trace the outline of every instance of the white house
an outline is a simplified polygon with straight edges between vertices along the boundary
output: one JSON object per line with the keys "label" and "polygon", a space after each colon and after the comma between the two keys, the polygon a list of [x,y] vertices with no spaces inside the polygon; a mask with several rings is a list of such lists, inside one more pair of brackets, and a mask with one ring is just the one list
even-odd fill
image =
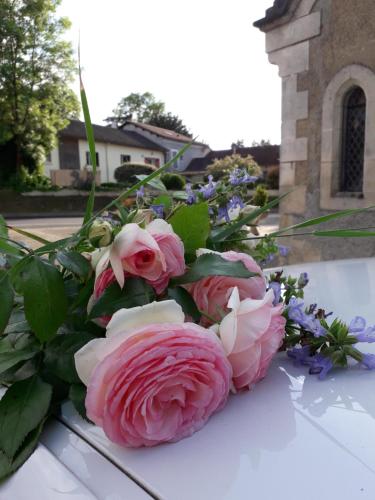
{"label": "white house", "polygon": [[[126,162],[149,164],[160,166],[164,164],[168,150],[161,145],[154,142],[143,135],[131,130],[120,130],[105,126],[93,125],[96,148],[96,157],[100,182],[115,182],[114,172],[117,167]],[[85,124],[78,120],[72,120],[68,126],[59,133],[58,147],[53,150],[47,159],[45,167],[45,174],[51,178],[56,185],[72,185],[76,179],[84,177],[91,162],[88,143],[86,137]]]}
{"label": "white house", "polygon": [[[174,157],[181,148],[192,141],[190,137],[177,133],[173,131],[147,124],[135,122],[130,120],[125,122],[121,129],[124,132],[131,132],[136,133],[151,141],[166,150],[166,161],[168,161]],[[193,159],[205,157],[211,150],[209,146],[203,143],[193,141],[191,145],[178,160],[175,165],[174,169],[181,172],[187,168]]]}

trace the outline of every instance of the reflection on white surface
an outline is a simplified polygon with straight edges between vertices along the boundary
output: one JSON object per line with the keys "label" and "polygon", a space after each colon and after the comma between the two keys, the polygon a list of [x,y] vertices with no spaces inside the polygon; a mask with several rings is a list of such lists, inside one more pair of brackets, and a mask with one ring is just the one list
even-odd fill
{"label": "reflection on white surface", "polygon": [[[110,443],[101,430],[83,422],[68,404],[64,409],[64,417],[75,430],[93,443],[114,461],[165,500],[267,500],[271,499],[286,500],[354,500],[359,499],[374,500],[375,494],[375,372],[354,368],[347,371],[335,370],[324,382],[308,374],[304,367],[296,367],[282,352],[277,356],[266,379],[257,385],[253,391],[232,397],[224,410],[214,416],[202,430],[191,437],[180,442],[148,449],[124,449]],[[375,323],[375,260],[361,260],[293,266],[286,271],[297,274],[303,271],[309,272],[311,279],[309,298],[348,320],[357,315],[363,315],[371,323]]]}
{"label": "reflection on white surface", "polygon": [[39,445],[35,451],[22,467],[8,480],[0,486],[0,500],[68,500],[95,500],[96,497],[74,476],[42,445]]}

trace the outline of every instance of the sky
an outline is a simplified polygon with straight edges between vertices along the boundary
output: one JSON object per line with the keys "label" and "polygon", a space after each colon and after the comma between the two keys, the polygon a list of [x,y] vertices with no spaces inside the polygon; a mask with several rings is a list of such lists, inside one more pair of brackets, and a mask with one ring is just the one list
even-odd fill
{"label": "sky", "polygon": [[166,110],[178,115],[198,139],[206,142],[214,149],[228,149],[236,140],[243,140],[248,147],[255,140],[268,139],[275,144],[280,142],[281,114],[281,83],[276,66],[270,64],[266,55],[264,34],[252,26],[253,22],[263,16],[266,9],[273,4],[271,0],[63,0],[58,13],[70,18],[72,27],[67,36],[77,48],[80,33],[83,76],[93,122],[99,124],[110,114],[121,98],[133,92],[150,92],[166,104]]}

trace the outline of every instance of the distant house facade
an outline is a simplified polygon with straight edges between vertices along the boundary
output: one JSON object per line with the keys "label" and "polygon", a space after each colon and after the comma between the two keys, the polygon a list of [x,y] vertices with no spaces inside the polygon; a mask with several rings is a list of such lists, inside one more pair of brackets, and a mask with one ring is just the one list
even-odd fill
{"label": "distant house facade", "polygon": [[[255,26],[265,32],[268,57],[271,63],[278,65],[282,84],[282,135],[280,159],[280,183],[282,191],[293,191],[280,203],[281,226],[285,227],[302,221],[338,210],[362,208],[375,204],[375,15],[374,0],[275,0],[263,19],[255,22]],[[375,238],[347,239],[327,238],[315,239],[293,238],[293,250],[290,254],[296,260],[326,260],[338,258],[373,256],[375,252]],[[338,219],[331,223],[330,227],[373,227],[373,212],[364,212],[351,219]]]}
{"label": "distant house facade", "polygon": [[[96,160],[98,171],[97,181],[102,182],[115,182],[114,173],[117,167],[124,163],[132,163],[151,164],[158,167],[163,165],[168,152],[166,148],[153,142],[142,135],[132,131],[114,129],[106,126],[93,125],[96,148]],[[83,179],[91,167],[92,163],[86,138],[85,124],[77,120],[72,120],[66,129],[62,130],[59,134],[57,147],[51,153],[46,162],[45,169],[45,174],[51,177],[54,184],[65,186],[73,185],[79,178]]]}
{"label": "distant house facade", "polygon": [[[150,125],[132,121],[128,121],[122,126],[121,130],[125,132],[131,132],[139,134],[162,147],[166,152],[166,161],[168,161],[174,157],[180,149],[193,140],[191,138],[170,130],[168,130]],[[193,159],[205,157],[211,150],[208,145],[194,141],[184,153],[177,161],[174,166],[174,170],[181,172],[185,171]]]}
{"label": "distant house facade", "polygon": [[266,179],[269,173],[274,170],[279,171],[279,167],[280,145],[269,145],[249,147],[242,147],[233,145],[232,149],[224,150],[210,151],[205,157],[193,159],[188,166],[182,173],[193,182],[199,182],[206,174],[206,168],[216,160],[221,159],[236,154],[242,157],[252,156],[254,160],[261,168],[265,179]]}

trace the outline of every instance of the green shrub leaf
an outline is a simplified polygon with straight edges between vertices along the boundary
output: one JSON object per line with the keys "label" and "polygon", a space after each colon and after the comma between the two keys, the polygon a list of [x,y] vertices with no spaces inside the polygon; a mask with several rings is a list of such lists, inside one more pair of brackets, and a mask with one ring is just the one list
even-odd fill
{"label": "green shrub leaf", "polygon": [[248,278],[257,276],[257,274],[249,271],[241,261],[232,262],[226,260],[217,254],[211,253],[206,253],[197,258],[185,275],[174,279],[171,283],[178,284],[185,284],[194,282],[209,276],[229,276],[237,278]]}
{"label": "green shrub leaf", "polygon": [[106,315],[110,315],[122,308],[130,308],[151,303],[155,296],[153,288],[140,278],[127,278],[123,289],[116,283],[109,286],[98,300],[91,311],[89,317],[91,319]]}
{"label": "green shrub leaf", "polygon": [[0,269],[0,334],[3,332],[7,325],[12,312],[14,297],[14,292],[10,280],[8,273],[4,270]]}
{"label": "green shrub leaf", "polygon": [[208,208],[208,204],[206,202],[188,206],[182,206],[168,221],[172,226],[174,231],[182,240],[187,254],[194,255],[196,250],[200,248],[204,248],[210,231],[210,224]]}
{"label": "green shrub leaf", "polygon": [[44,382],[37,376],[35,376],[13,384],[7,391],[0,402],[0,449],[11,461],[15,457],[28,434],[39,426],[46,416],[50,405],[52,394],[52,387]]}
{"label": "green shrub leaf", "polygon": [[86,279],[90,274],[92,270],[89,261],[84,257],[80,253],[72,251],[59,251],[56,256],[59,263],[68,270],[81,278]]}
{"label": "green shrub leaf", "polygon": [[74,355],[77,351],[95,337],[85,332],[80,332],[78,333],[58,335],[48,343],[45,350],[44,365],[48,371],[62,380],[69,383],[79,383],[80,381],[75,368]]}
{"label": "green shrub leaf", "polygon": [[58,328],[64,321],[67,313],[67,303],[62,276],[56,268],[47,262],[35,256],[32,256],[27,266],[22,269],[21,277],[26,319],[39,340],[43,342],[49,340],[55,335]]}

